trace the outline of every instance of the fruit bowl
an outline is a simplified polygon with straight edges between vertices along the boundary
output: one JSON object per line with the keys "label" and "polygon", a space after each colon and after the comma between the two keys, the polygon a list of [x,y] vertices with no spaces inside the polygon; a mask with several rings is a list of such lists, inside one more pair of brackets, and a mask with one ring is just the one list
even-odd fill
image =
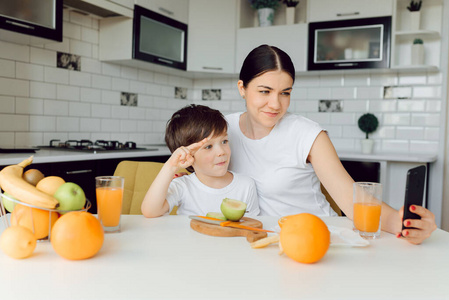
{"label": "fruit bowl", "polygon": [[[0,218],[4,228],[5,229],[10,226],[18,224],[31,230],[38,241],[49,241],[51,238],[51,229],[54,224],[60,215],[70,212],[72,210],[65,210],[51,209],[39,207],[25,203],[0,192]],[[83,209],[73,211],[88,211],[91,206],[91,202],[86,198],[86,203]]]}

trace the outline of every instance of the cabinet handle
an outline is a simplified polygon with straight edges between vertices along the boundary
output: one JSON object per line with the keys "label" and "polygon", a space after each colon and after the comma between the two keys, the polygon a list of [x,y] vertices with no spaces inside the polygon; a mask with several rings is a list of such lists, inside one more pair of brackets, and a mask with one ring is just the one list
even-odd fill
{"label": "cabinet handle", "polygon": [[361,13],[359,12],[350,12],[348,13],[337,13],[336,16],[338,17],[349,16],[354,15],[358,15]]}
{"label": "cabinet handle", "polygon": [[33,26],[32,26],[16,22],[8,20],[6,20],[6,23],[8,23],[12,25],[23,27],[29,29],[33,29],[34,31],[35,27]]}
{"label": "cabinet handle", "polygon": [[221,67],[211,67],[203,66],[202,68],[206,70],[223,70],[223,68]]}
{"label": "cabinet handle", "polygon": [[67,171],[66,174],[68,175],[75,174],[90,173],[93,171],[89,169],[85,169],[87,170],[81,170],[71,171]]}
{"label": "cabinet handle", "polygon": [[161,7],[159,7],[159,11],[163,12],[169,15],[172,15],[175,14],[171,11],[165,8]]}
{"label": "cabinet handle", "polygon": [[173,64],[173,62],[172,61],[160,58],[157,58],[158,61],[168,64]]}

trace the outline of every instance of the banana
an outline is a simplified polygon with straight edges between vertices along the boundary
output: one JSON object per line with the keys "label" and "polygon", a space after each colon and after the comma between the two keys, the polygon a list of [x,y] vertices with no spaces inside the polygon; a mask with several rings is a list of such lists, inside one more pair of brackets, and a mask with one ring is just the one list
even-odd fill
{"label": "banana", "polygon": [[18,164],[4,167],[0,172],[0,187],[6,192],[10,194],[15,198],[25,203],[35,206],[43,208],[53,209],[59,206],[59,202],[52,196],[40,191],[34,186],[25,181],[22,176],[24,168],[32,163],[33,159],[33,155]]}

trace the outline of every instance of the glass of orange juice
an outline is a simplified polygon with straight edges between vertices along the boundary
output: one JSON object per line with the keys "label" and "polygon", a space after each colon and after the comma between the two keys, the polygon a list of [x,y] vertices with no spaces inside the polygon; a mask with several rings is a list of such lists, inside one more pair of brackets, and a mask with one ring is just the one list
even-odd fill
{"label": "glass of orange juice", "polygon": [[102,225],[105,232],[120,232],[121,219],[124,185],[124,178],[119,176],[100,176],[95,178],[96,180],[96,189],[97,209],[98,217]]}
{"label": "glass of orange juice", "polygon": [[380,237],[381,225],[381,220],[382,186],[380,183],[366,182],[355,182],[353,186],[353,221],[355,230],[359,232],[360,236],[366,239],[375,239]]}

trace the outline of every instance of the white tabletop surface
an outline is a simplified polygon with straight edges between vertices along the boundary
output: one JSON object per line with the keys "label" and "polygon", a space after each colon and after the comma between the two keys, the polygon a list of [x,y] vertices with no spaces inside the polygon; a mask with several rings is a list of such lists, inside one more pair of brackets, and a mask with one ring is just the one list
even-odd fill
{"label": "white tabletop surface", "polygon": [[[380,239],[372,241],[368,247],[343,247],[331,246],[323,259],[316,264],[300,264],[284,255],[278,255],[278,246],[274,245],[261,249],[252,249],[246,239],[241,237],[214,237],[201,234],[191,229],[189,225],[190,220],[185,216],[169,216],[153,219],[146,219],[142,216],[126,216],[122,216],[122,232],[106,234],[103,247],[95,257],[80,261],[69,261],[58,256],[53,250],[49,242],[39,242],[32,257],[22,260],[12,259],[0,252],[0,299],[210,299],[437,299],[449,299],[449,233],[438,229],[426,242],[418,246],[412,245],[390,234],[382,232]],[[345,218],[324,218],[328,225],[352,228],[352,222]],[[258,217],[264,224],[264,228],[273,228],[278,218],[270,217]],[[0,221],[0,232],[4,227]]]}

